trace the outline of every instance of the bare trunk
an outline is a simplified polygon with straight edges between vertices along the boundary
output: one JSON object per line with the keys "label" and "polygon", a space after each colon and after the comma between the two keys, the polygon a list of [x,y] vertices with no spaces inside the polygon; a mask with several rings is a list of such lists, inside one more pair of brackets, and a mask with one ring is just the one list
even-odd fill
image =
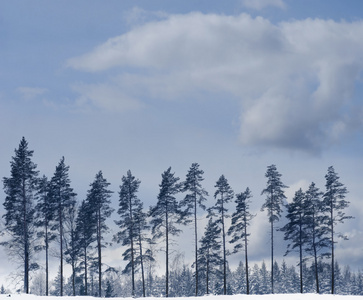
{"label": "bare trunk", "polygon": [[85,273],[84,278],[85,276],[84,280],[85,284],[85,295],[88,295],[88,274],[87,270],[88,272],[87,263],[87,251],[85,247],[84,250],[84,263],[85,267],[84,265],[85,270],[84,268]]}
{"label": "bare trunk", "polygon": [[198,249],[197,240],[198,242],[197,235],[197,197],[195,192],[194,197],[194,219],[195,229],[194,227],[195,235],[195,296],[198,296],[198,284],[199,280],[198,277],[198,262],[197,255]]}
{"label": "bare trunk", "polygon": [[102,297],[102,264],[101,241],[101,213],[99,208],[98,213],[98,219],[97,238],[98,256],[98,270],[99,276],[98,281],[99,279],[98,286],[98,296],[101,297]]}
{"label": "bare trunk", "polygon": [[273,221],[271,221],[271,293],[274,294],[274,263],[273,265],[274,257],[274,247],[273,243],[274,231]]}
{"label": "bare trunk", "polygon": [[245,252],[245,256],[246,280],[246,294],[248,295],[250,294],[249,281],[249,276],[248,259],[248,253],[247,248],[248,244],[247,233],[247,224],[246,215],[244,218],[244,234]]}
{"label": "bare trunk", "polygon": [[59,210],[59,222],[60,240],[60,296],[63,296],[63,229],[62,214],[62,210],[60,205]]}
{"label": "bare trunk", "polygon": [[314,260],[314,265],[316,288],[316,293],[318,294],[320,293],[319,284],[318,266],[317,256],[316,241],[316,232],[315,223],[316,225],[315,213],[313,216],[313,242]]}
{"label": "bare trunk", "polygon": [[169,245],[168,238],[169,240],[168,221],[168,213],[166,208],[166,275],[165,273],[166,281],[166,285],[165,296],[168,297],[169,295],[168,285],[169,281],[169,267],[168,263],[169,249]]}
{"label": "bare trunk", "polygon": [[139,247],[140,255],[141,261],[140,259],[141,269],[142,280],[143,292],[143,297],[147,296],[145,294],[145,282],[144,273],[143,256],[142,245],[141,234],[141,230],[139,227]]}
{"label": "bare trunk", "polygon": [[45,242],[46,260],[46,296],[48,296],[49,292],[49,270],[48,253],[49,249],[48,234],[48,227],[46,224],[45,233]]}
{"label": "bare trunk", "polygon": [[131,262],[132,280],[132,296],[135,296],[135,274],[134,257],[134,247],[133,238],[134,240],[133,231],[133,225],[134,227],[133,220],[132,206],[131,197],[129,200],[129,206],[130,224],[130,238],[131,256]]}
{"label": "bare trunk", "polygon": [[332,252],[331,257],[331,294],[334,294],[335,292],[335,275],[334,256],[334,229],[333,210],[333,202],[331,199],[331,254]]}
{"label": "bare trunk", "polygon": [[226,269],[226,255],[225,234],[224,217],[224,211],[223,200],[224,202],[223,196],[223,192],[222,195],[222,219],[222,234],[223,252],[223,274],[224,282],[223,286],[224,290],[224,295],[228,294],[227,293],[227,286]]}

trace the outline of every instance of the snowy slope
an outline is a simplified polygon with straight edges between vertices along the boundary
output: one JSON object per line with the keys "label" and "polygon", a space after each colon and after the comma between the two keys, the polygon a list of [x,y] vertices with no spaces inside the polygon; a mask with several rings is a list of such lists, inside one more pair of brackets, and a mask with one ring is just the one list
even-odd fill
{"label": "snowy slope", "polygon": [[[220,296],[213,296],[178,298],[170,298],[177,300],[239,300],[356,300],[361,299],[363,300],[363,296],[354,296],[332,295],[303,294],[275,294],[273,295],[242,295]],[[40,296],[20,294],[14,294],[10,295],[0,295],[0,300],[59,300],[59,297],[53,296],[46,297],[44,296]],[[70,299],[78,298],[78,300],[94,300],[98,298],[88,296],[84,296],[70,297],[66,296],[62,299],[72,298]],[[126,300],[135,300],[132,298],[111,298],[117,300],[117,299]],[[145,300],[159,300],[162,298],[153,298],[145,298]]]}

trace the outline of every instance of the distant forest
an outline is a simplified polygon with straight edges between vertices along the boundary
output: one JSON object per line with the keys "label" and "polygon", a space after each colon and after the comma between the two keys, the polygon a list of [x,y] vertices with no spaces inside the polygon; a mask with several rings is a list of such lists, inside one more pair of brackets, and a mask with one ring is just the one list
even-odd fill
{"label": "distant forest", "polygon": [[[169,168],[163,172],[155,205],[146,210],[138,194],[141,181],[134,176],[130,170],[123,176],[119,190],[117,216],[112,216],[110,184],[100,171],[96,174],[84,200],[78,202],[69,175],[69,167],[62,156],[51,178],[41,175],[32,159],[33,151],[28,149],[28,141],[23,137],[10,162],[10,176],[2,178],[5,195],[1,243],[13,260],[18,264],[21,281],[21,292],[42,295],[91,295],[100,297],[191,296],[214,294],[320,293],[363,295],[363,272],[352,272],[348,266],[341,267],[335,258],[336,243],[347,238],[339,233],[335,227],[352,217],[344,213],[349,204],[346,198],[347,190],[333,166],[329,167],[325,176],[325,190],[320,190],[313,181],[305,192],[300,188],[288,203],[284,192],[286,188],[275,165],[268,166],[265,174],[266,186],[260,193],[266,198],[261,208],[266,214],[269,222],[271,265],[267,267],[265,263],[249,265],[248,246],[251,229],[250,222],[255,216],[250,211],[251,191],[247,186],[244,192],[235,193],[230,186],[226,177],[221,175],[215,185],[213,206],[207,208],[205,204],[209,194],[203,187],[204,173],[198,163],[192,163],[183,181]],[[191,265],[185,265],[182,256],[173,254],[171,248],[175,249],[174,237],[180,235],[185,225],[192,225],[194,233],[186,243],[190,252],[195,256]],[[275,234],[277,230],[281,231],[287,243],[286,255],[293,251],[298,254],[297,267],[287,265],[285,261],[278,265],[274,252]],[[105,265],[103,251],[111,243],[118,243],[123,250],[122,257],[126,264],[124,268]],[[59,258],[59,271],[55,279],[51,280],[49,276],[49,255]],[[227,257],[237,253],[243,258],[235,270],[230,270]],[[109,231],[107,221],[113,219],[119,231],[109,241],[104,238]],[[198,236],[198,217],[202,212],[206,214],[207,223],[202,236]],[[166,268],[160,271],[155,254],[162,249]],[[287,212],[283,220],[284,226],[277,228],[276,223],[281,220],[283,210]],[[71,267],[70,277],[64,276],[65,263]],[[235,208],[232,212],[227,209],[227,203],[235,202]],[[41,262],[36,257],[45,257]],[[1,294],[7,290],[2,286]]]}

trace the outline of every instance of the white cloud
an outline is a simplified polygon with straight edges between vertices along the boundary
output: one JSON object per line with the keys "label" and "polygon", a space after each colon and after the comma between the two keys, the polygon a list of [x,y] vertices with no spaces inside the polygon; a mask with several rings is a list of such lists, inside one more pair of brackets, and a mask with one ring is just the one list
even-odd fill
{"label": "white cloud", "polygon": [[[98,106],[104,98],[101,92],[107,90],[122,92],[128,107],[136,99],[152,98],[173,99],[200,97],[205,91],[207,95],[222,93],[227,96],[240,99],[242,109],[240,139],[244,145],[268,145],[316,152],[330,144],[338,141],[349,132],[363,125],[357,121],[357,112],[362,110],[352,100],[357,82],[363,69],[363,41],[360,37],[363,31],[363,22],[350,23],[308,19],[301,21],[284,22],[276,25],[261,17],[253,18],[246,14],[237,16],[207,15],[199,13],[191,13],[186,15],[173,15],[165,20],[151,22],[109,40],[83,56],[70,59],[67,63],[70,68],[90,72],[104,72],[110,69],[120,68],[120,74],[110,82],[106,82],[107,89],[99,86],[93,87],[98,92],[88,93],[86,98]],[[114,105],[120,105],[116,100],[102,105],[110,108]]]}
{"label": "white cloud", "polygon": [[261,10],[269,6],[272,6],[277,7],[283,9],[285,8],[285,4],[283,0],[242,0],[243,5],[249,8],[251,8],[257,10]]}

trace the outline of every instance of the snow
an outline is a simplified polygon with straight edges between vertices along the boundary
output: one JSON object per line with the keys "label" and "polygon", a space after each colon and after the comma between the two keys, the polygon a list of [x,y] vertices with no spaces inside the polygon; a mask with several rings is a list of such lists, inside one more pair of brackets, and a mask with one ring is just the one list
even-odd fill
{"label": "snow", "polygon": [[[307,300],[353,300],[363,299],[363,296],[337,295],[323,294],[325,295],[311,294],[274,294],[272,295],[237,295],[223,296],[219,295],[217,296],[213,295],[201,297],[186,297],[170,298],[177,300],[241,300]],[[3,295],[0,295],[0,300],[59,300],[59,297],[53,296],[41,296],[21,294],[7,294]],[[64,296],[63,299],[84,300],[96,300],[97,298],[89,296],[75,296],[77,297]],[[150,297],[146,297],[145,300],[159,300],[162,298]],[[120,299],[125,300],[134,300],[134,298],[110,298],[114,300]]]}

